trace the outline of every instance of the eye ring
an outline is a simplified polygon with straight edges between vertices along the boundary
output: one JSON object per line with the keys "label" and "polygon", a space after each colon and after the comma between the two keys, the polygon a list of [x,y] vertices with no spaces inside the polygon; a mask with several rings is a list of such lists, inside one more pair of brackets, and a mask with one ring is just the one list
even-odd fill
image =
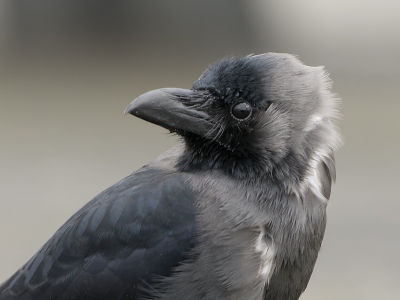
{"label": "eye ring", "polygon": [[231,113],[232,117],[239,121],[243,121],[248,119],[252,114],[252,108],[250,104],[246,102],[242,101],[244,102],[239,102],[234,104],[231,109]]}

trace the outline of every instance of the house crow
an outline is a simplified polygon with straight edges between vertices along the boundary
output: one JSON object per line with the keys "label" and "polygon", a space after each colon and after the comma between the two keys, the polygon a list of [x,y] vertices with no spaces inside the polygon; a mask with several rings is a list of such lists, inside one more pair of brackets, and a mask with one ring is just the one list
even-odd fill
{"label": "house crow", "polygon": [[75,213],[25,265],[0,286],[0,300],[68,300],[167,299],[296,300],[305,289],[313,270],[324,234],[326,222],[326,208],[335,176],[334,151],[341,142],[334,123],[337,114],[337,101],[330,91],[330,82],[323,68],[305,66],[296,57],[286,54],[267,53],[240,58],[228,57],[210,66],[193,85],[191,89],[166,88],[148,92],[140,96],[129,105],[125,112],[165,128],[181,137],[180,144],[98,195]]}

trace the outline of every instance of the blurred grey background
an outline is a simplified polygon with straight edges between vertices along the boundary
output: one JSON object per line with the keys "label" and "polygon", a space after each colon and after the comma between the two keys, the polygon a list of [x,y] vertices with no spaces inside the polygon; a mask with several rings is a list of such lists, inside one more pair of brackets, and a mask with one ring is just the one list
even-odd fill
{"label": "blurred grey background", "polygon": [[400,199],[397,186],[400,182],[399,148],[400,144],[400,1],[357,0],[249,1],[230,0],[196,1],[118,1],[60,0],[56,1],[2,0],[0,4],[0,283],[29,259],[68,217],[98,193],[173,146],[178,139],[157,126],[123,114],[125,107],[140,94],[159,87],[190,87],[209,63],[230,54],[241,56],[251,53],[286,52],[298,55],[307,65],[325,65],[334,82],[333,91],[343,99],[341,129],[346,144],[337,153],[338,178],[331,200],[327,230],[321,253],[308,288],[301,299],[397,299],[400,292]]}

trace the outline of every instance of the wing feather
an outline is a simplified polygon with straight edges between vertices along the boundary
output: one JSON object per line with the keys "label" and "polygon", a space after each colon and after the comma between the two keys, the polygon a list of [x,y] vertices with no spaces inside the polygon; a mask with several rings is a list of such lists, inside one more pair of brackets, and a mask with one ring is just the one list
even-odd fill
{"label": "wing feather", "polygon": [[154,166],[147,166],[134,173],[98,195],[70,218],[38,252],[28,262],[0,287],[0,295],[2,300],[24,299],[28,300],[69,299],[119,299],[128,295],[132,299],[145,295],[142,286],[150,284],[161,276],[169,276],[175,266],[188,257],[186,255],[195,243],[194,235],[195,229],[195,197],[185,180],[184,174],[158,169]]}

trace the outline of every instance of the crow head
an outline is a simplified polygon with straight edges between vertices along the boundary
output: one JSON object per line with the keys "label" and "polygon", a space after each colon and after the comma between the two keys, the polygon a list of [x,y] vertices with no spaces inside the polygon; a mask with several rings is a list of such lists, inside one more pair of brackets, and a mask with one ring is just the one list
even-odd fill
{"label": "crow head", "polygon": [[315,155],[328,156],[338,145],[339,137],[331,120],[336,117],[336,101],[329,91],[330,86],[328,78],[322,67],[307,67],[293,56],[286,54],[267,53],[239,58],[228,57],[210,66],[194,84],[190,90],[170,88],[151,91],[140,96],[129,105],[126,112],[164,127],[182,136],[185,142],[186,150],[182,156],[179,165],[184,170],[200,170],[221,169],[235,176],[261,176],[266,175],[280,181],[287,176],[297,181],[303,174]]}

